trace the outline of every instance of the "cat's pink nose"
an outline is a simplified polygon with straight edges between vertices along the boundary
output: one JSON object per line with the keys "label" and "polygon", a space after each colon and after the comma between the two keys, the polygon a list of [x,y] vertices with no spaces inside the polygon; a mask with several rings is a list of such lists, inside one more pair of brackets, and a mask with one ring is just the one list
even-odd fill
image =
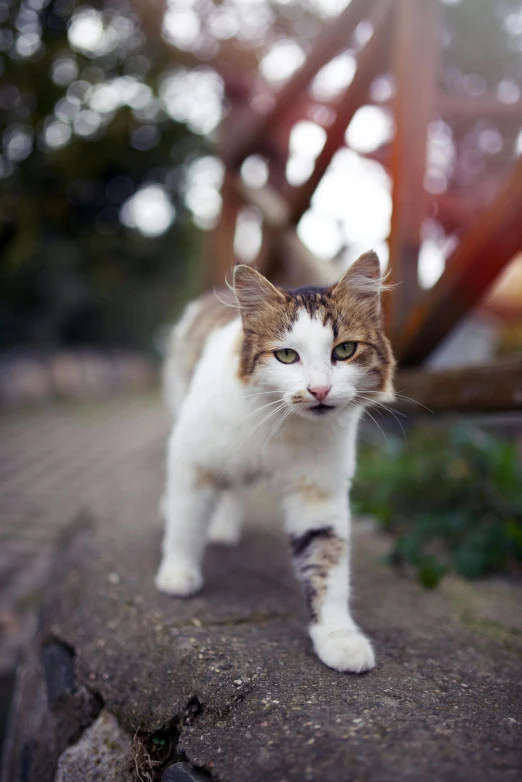
{"label": "cat's pink nose", "polygon": [[321,403],[327,396],[331,389],[331,386],[316,386],[314,387],[308,387],[307,389],[311,395],[315,397]]}

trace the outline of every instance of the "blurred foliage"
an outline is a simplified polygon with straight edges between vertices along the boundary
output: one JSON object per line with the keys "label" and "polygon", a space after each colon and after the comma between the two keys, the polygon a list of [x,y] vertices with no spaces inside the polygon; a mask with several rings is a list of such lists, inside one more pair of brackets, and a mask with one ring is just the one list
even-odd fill
{"label": "blurred foliage", "polygon": [[[184,164],[206,150],[206,142],[158,109],[156,95],[161,74],[176,62],[175,52],[156,45],[143,34],[141,20],[125,1],[96,4],[103,8],[105,29],[117,23],[127,33],[96,56],[70,48],[67,31],[77,3],[69,0],[0,0],[0,44],[6,53],[0,59],[0,131],[4,149],[0,159],[0,345],[52,346],[62,343],[99,343],[148,347],[157,324],[168,317],[198,273],[199,234],[184,210],[181,195]],[[119,214],[123,203],[146,183],[163,187],[178,214],[171,227],[159,236],[147,237],[122,225]],[[85,100],[94,87],[122,77],[117,88],[140,86],[142,99],[134,108],[123,100],[111,111],[94,113]]]}
{"label": "blurred foliage", "polygon": [[450,428],[419,427],[408,433],[407,441],[390,434],[386,445],[364,442],[360,446],[357,478],[354,490],[354,508],[356,512],[375,516],[387,531],[396,537],[390,560],[397,565],[408,564],[414,567],[421,582],[427,587],[435,587],[446,572],[454,571],[469,579],[504,570],[522,560],[522,469],[516,444],[498,436],[469,425],[456,425]]}

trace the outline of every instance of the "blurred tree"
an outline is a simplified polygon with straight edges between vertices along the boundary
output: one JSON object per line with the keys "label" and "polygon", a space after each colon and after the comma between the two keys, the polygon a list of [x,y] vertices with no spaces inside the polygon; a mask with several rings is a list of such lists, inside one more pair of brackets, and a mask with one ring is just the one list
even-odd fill
{"label": "blurred tree", "polygon": [[[293,24],[315,16],[292,3],[289,11],[277,2],[237,3],[237,14],[224,3],[199,0],[191,3],[114,0],[85,4],[77,0],[0,0],[0,348],[15,345],[46,346],[80,343],[149,346],[155,329],[198,284],[201,252],[199,227],[209,229],[219,213],[219,165],[210,166],[215,189],[190,189],[189,167],[208,152],[208,138],[222,116],[223,75],[240,84],[244,74],[253,73],[269,43],[295,32]],[[307,38],[317,33],[317,24],[301,31]]]}
{"label": "blurred tree", "polygon": [[191,276],[197,273],[199,236],[183,209],[181,194],[184,161],[205,152],[206,142],[167,114],[158,97],[165,75],[176,62],[176,52],[145,37],[140,19],[125,0],[103,3],[99,10],[67,0],[0,0],[0,46],[5,54],[0,59],[0,133],[3,141],[0,159],[0,345],[26,344],[50,346],[62,343],[96,343],[149,346],[155,326],[171,312]]}

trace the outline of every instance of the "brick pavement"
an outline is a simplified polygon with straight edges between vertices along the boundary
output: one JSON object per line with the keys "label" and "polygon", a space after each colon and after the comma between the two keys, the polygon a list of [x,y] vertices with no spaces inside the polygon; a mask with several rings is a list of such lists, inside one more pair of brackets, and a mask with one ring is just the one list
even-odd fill
{"label": "brick pavement", "polygon": [[[63,404],[35,410],[0,415],[0,676],[12,671],[34,627],[34,607],[38,603],[56,541],[61,533],[82,510],[89,510],[101,518],[122,503],[133,503],[140,490],[135,475],[144,469],[157,471],[168,423],[166,415],[154,395],[127,397],[96,404]],[[162,480],[158,473],[156,483]]]}

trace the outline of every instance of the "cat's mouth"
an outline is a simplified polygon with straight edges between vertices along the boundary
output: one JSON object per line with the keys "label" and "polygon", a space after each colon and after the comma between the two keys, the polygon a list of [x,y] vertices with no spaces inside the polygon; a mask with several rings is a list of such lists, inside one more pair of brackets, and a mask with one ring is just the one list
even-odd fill
{"label": "cat's mouth", "polygon": [[309,407],[308,409],[315,414],[320,415],[324,414],[330,411],[335,409],[335,406],[329,405],[322,403]]}

